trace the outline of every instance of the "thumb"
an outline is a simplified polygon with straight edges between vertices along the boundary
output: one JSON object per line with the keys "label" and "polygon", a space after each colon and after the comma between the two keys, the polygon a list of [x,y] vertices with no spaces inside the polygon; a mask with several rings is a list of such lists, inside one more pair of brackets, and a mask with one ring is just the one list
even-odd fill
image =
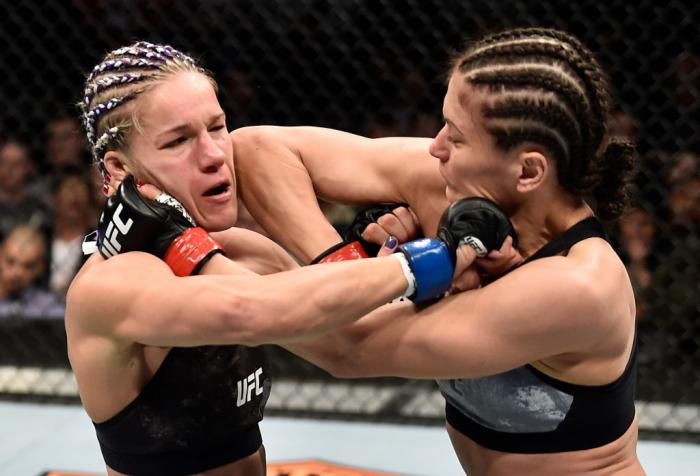
{"label": "thumb", "polygon": [[153,200],[157,197],[163,192],[153,185],[141,182],[142,181],[137,181],[137,187],[141,195],[146,199]]}
{"label": "thumb", "polygon": [[390,234],[384,242],[377,255],[377,257],[387,256],[394,253],[398,244],[397,238],[391,235]]}

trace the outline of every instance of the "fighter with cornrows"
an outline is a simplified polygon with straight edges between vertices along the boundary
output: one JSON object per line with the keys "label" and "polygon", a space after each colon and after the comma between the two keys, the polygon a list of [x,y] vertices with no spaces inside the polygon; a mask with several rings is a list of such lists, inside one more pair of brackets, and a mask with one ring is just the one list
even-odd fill
{"label": "fighter with cornrows", "polygon": [[89,258],[72,283],[67,296],[66,326],[69,358],[77,380],[81,400],[94,425],[109,475],[153,474],[264,475],[265,457],[258,425],[272,384],[259,343],[283,343],[349,323],[375,308],[402,295],[418,302],[444,294],[467,264],[459,233],[480,236],[480,224],[468,229],[453,219],[469,215],[455,210],[446,219],[442,239],[407,243],[400,253],[385,257],[301,269],[281,248],[258,234],[230,227],[236,220],[236,186],[231,142],[213,79],[190,57],[168,46],[140,42],[110,52],[87,78],[82,109],[85,129],[96,161],[104,175],[108,199],[98,226],[96,242],[85,243],[100,251]]}
{"label": "fighter with cornrows", "polygon": [[574,37],[552,29],[513,29],[480,39],[454,59],[443,105],[444,125],[434,139],[410,138],[370,139],[328,129],[263,127],[245,128],[232,132],[240,191],[253,216],[286,248],[308,261],[341,240],[317,208],[316,193],[328,200],[355,204],[397,202],[411,205],[385,215],[365,230],[364,239],[379,242],[389,234],[404,240],[415,234],[418,224],[425,235],[434,236],[443,206],[468,197],[483,197],[499,205],[509,216],[519,237],[515,248],[526,259],[503,277],[482,259],[474,263],[483,286],[447,297],[433,306],[418,311],[411,303],[378,310],[347,327],[317,339],[293,344],[295,351],[340,377],[390,376],[437,379],[446,403],[446,426],[460,462],[468,475],[644,475],[636,454],[638,428],[634,402],[636,352],[634,296],[625,267],[611,247],[598,217],[612,220],[624,210],[628,194],[628,178],[634,166],[634,146],[607,133],[611,97],[605,75],[591,52]]}

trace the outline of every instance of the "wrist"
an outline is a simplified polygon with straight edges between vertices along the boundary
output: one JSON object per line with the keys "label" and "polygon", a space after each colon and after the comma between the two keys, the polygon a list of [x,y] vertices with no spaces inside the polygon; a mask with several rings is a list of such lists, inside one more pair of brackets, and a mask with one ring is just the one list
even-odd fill
{"label": "wrist", "polygon": [[422,302],[441,297],[448,291],[451,285],[454,269],[454,263],[447,245],[440,240],[425,238],[418,240],[412,241],[399,246],[399,252],[402,253],[410,266],[410,270],[415,278],[415,293],[409,298],[416,302]]}
{"label": "wrist", "polygon": [[187,229],[172,242],[165,253],[163,259],[177,276],[186,276],[197,274],[201,271],[201,267],[207,263],[215,254],[223,253],[223,247],[206,232],[203,228],[197,227]]}
{"label": "wrist", "polygon": [[416,289],[416,279],[411,269],[408,261],[406,257],[401,253],[395,253],[388,256],[394,259],[399,262],[404,277],[406,281],[406,287],[404,291],[398,298],[410,298],[414,296]]}
{"label": "wrist", "polygon": [[315,264],[345,261],[367,258],[368,256],[367,252],[359,241],[353,241],[351,242],[343,241],[326,250],[311,261],[310,264]]}

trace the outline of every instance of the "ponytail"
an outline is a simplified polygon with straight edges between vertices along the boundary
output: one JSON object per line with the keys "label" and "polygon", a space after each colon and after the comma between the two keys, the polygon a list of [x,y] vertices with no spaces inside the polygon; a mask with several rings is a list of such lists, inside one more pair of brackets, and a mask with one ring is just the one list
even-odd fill
{"label": "ponytail", "polygon": [[598,166],[598,183],[593,187],[592,194],[596,202],[596,212],[603,220],[611,220],[620,216],[629,205],[631,193],[631,180],[633,171],[635,167],[636,157],[635,147],[633,143],[623,138],[615,137],[610,139],[603,153]]}

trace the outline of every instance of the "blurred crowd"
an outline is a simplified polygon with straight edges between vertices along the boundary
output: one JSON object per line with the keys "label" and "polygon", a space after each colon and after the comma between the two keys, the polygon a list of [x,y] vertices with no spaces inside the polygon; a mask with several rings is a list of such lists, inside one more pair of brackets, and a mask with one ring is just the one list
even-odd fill
{"label": "blurred crowd", "polygon": [[[75,115],[63,114],[49,120],[44,128],[42,141],[26,140],[19,136],[0,135],[0,317],[18,316],[62,318],[66,289],[85,259],[81,247],[84,236],[94,229],[104,200],[101,178],[95,167],[90,166],[90,158],[79,122]],[[636,182],[637,192],[631,209],[618,223],[609,228],[618,252],[628,268],[637,296],[639,318],[649,315],[663,317],[670,313],[687,323],[694,323],[699,312],[700,200],[700,160],[694,148],[648,152],[639,159],[640,167]],[[401,77],[391,102],[401,106],[377,110],[374,119],[358,131],[370,137],[380,137],[402,135],[431,137],[442,125],[434,106],[435,94],[430,81],[416,69],[407,69]],[[228,125],[233,128],[257,122],[251,106],[259,101],[252,74],[237,66],[224,74],[221,89],[229,110],[235,111]],[[675,87],[677,111],[689,104],[692,109],[700,101],[697,84],[685,79],[698,77],[700,66],[690,58],[680,63],[679,70],[691,68],[690,74],[680,75]],[[636,118],[619,109],[610,125],[613,132],[637,142],[643,130]],[[322,202],[322,209],[341,232],[354,216],[353,208]],[[238,225],[263,233],[242,204]],[[693,342],[700,332],[688,332],[689,340]]]}

